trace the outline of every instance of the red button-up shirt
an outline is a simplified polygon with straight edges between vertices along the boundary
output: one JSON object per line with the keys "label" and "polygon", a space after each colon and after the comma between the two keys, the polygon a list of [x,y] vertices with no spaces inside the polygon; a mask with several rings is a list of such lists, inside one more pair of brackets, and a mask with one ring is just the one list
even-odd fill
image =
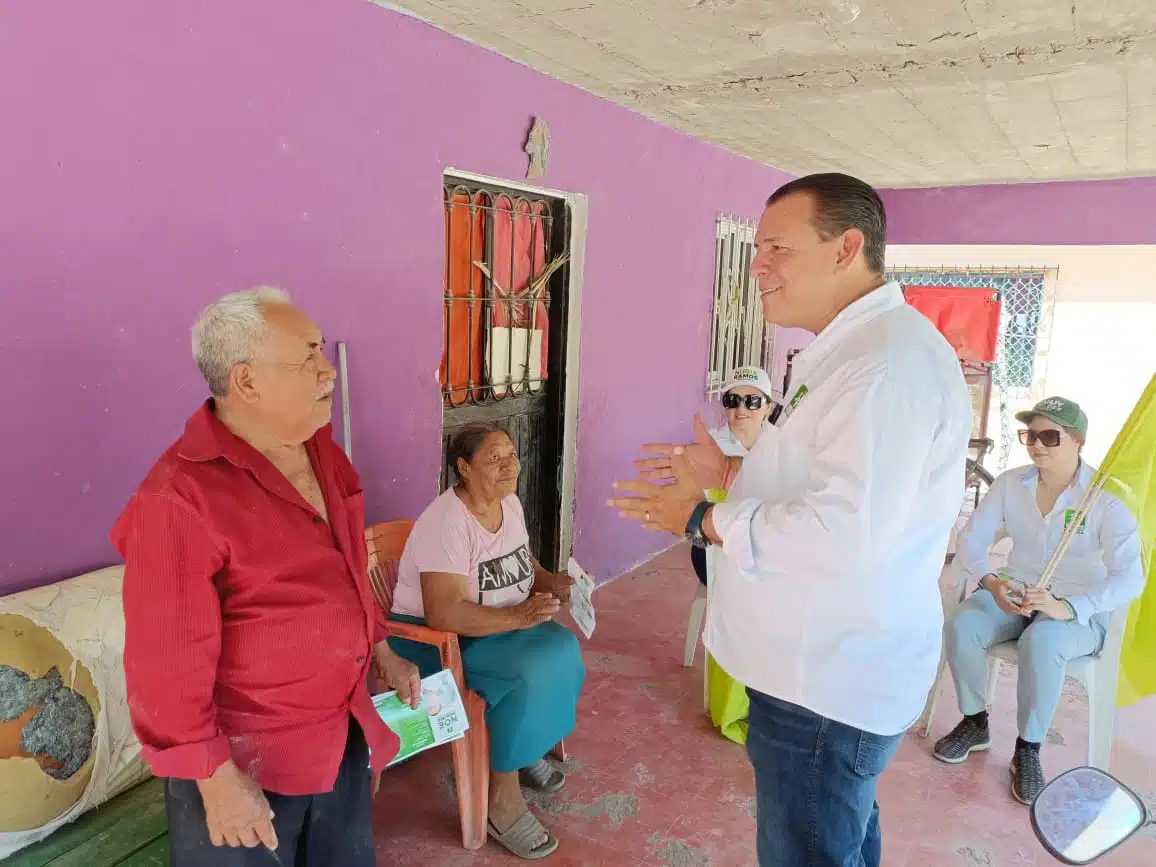
{"label": "red button-up shirt", "polygon": [[158,777],[205,779],[230,757],[269,791],[292,796],[332,791],[346,744],[350,713],[365,733],[377,771],[397,754],[398,739],[376,714],[367,687],[373,645],[387,636],[384,616],[374,601],[367,577],[363,496],[355,470],[324,427],[305,445],[327,505],[328,524],[269,460],[229,431],[213,414],[211,400],[189,419],[183,436],[159,459],[114,526],[111,539],[126,562],[123,596],[126,625],[125,664],[130,714],[147,762]]}

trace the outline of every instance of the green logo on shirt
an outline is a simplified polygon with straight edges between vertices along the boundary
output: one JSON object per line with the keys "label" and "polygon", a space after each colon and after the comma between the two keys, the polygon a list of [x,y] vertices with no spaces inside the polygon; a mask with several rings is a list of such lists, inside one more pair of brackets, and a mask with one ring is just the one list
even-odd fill
{"label": "green logo on shirt", "polygon": [[[1064,519],[1064,530],[1066,531],[1069,526],[1074,519],[1076,514],[1076,510],[1070,508],[1065,510]],[[1086,533],[1086,525],[1087,517],[1081,520],[1081,522],[1075,533],[1082,534]]]}
{"label": "green logo on shirt", "polygon": [[805,383],[799,386],[784,411],[784,416],[789,417],[791,413],[795,410],[809,392],[809,390]]}

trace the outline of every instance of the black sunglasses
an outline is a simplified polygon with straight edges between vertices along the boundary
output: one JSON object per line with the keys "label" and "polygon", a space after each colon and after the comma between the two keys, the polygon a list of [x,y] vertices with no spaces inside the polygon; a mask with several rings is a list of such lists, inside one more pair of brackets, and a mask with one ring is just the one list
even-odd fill
{"label": "black sunglasses", "polygon": [[1057,447],[1061,441],[1062,435],[1060,431],[1055,429],[1051,429],[1040,431],[1026,429],[1019,431],[1018,436],[1020,443],[1028,446],[1036,444],[1038,442],[1044,446],[1050,448]]}
{"label": "black sunglasses", "polygon": [[736,409],[743,405],[749,410],[757,410],[762,407],[764,400],[763,395],[741,395],[729,393],[722,396],[722,403],[725,408],[729,410]]}

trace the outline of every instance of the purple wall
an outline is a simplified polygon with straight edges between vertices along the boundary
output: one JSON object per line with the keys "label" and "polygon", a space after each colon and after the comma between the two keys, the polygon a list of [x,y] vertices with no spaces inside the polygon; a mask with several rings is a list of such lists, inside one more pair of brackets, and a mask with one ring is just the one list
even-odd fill
{"label": "purple wall", "polygon": [[705,145],[365,0],[209,0],[188,4],[111,0],[99,4],[9,3],[0,32],[0,103],[2,130],[0,259],[4,264],[0,324],[8,413],[0,435],[4,485],[0,505],[0,594],[46,582],[114,560],[106,531],[133,488],[205,395],[189,353],[188,329],[199,308],[220,294],[262,282],[284,285],[330,336],[349,343],[355,450],[374,520],[415,514],[435,495],[440,455],[437,368],[440,360],[443,251],[442,170],[449,167],[514,179],[524,176],[523,138],[530,116],[540,113],[552,127],[552,159],[544,186],[588,194],[590,219],[583,312],[576,554],[599,577],[616,574],[668,541],[622,525],[604,504],[611,480],[627,473],[641,441],[686,435],[704,383],[712,287],[714,219],[719,212],[753,213],[785,175]]}
{"label": "purple wall", "polygon": [[911,244],[1104,245],[1156,244],[1156,177],[1134,179],[891,190],[882,193],[888,211],[890,243]]}

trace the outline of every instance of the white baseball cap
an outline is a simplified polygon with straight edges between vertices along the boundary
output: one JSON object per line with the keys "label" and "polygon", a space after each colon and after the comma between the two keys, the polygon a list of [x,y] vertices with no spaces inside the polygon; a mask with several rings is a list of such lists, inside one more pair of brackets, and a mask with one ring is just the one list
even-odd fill
{"label": "white baseball cap", "polygon": [[763,393],[768,399],[772,399],[772,387],[769,375],[764,368],[750,366],[735,368],[722,390],[723,395],[737,387],[744,386],[752,387]]}

